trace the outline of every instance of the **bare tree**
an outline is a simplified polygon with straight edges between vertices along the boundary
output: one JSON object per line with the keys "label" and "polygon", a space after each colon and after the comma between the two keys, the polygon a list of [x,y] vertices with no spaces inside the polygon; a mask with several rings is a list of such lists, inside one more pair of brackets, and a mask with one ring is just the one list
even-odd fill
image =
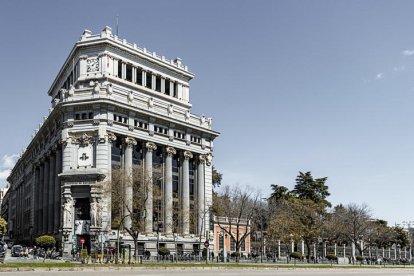
{"label": "bare tree", "polygon": [[358,250],[361,255],[366,248],[366,243],[360,242],[369,235],[369,231],[372,227],[372,221],[369,207],[365,204],[359,205],[352,203],[345,207],[339,208],[335,211],[335,215],[339,217],[341,223],[339,225],[343,236],[351,243],[352,247],[352,255],[353,261],[355,258],[355,252],[354,247]]}
{"label": "bare tree", "polygon": [[[221,229],[234,241],[237,254],[236,255],[236,261],[239,260],[241,246],[245,240],[251,233],[251,222],[258,203],[259,195],[255,195],[251,189],[247,187],[245,188],[224,186],[221,191],[217,196],[214,205],[215,214],[218,216],[217,223]],[[220,219],[221,216],[224,220]]]}
{"label": "bare tree", "polygon": [[[109,185],[111,195],[112,215],[112,227],[120,229],[121,228],[129,234],[134,241],[135,251],[135,257],[138,257],[138,241],[139,235],[145,231],[145,225],[147,213],[146,204],[148,200],[149,192],[152,192],[155,207],[154,210],[157,211],[157,201],[161,200],[161,196],[160,181],[162,173],[159,167],[154,166],[152,172],[152,177],[148,177],[142,165],[134,165],[132,169],[131,175],[127,175],[124,169],[119,168],[112,170],[111,185]],[[126,192],[125,186],[130,188],[129,192]]]}

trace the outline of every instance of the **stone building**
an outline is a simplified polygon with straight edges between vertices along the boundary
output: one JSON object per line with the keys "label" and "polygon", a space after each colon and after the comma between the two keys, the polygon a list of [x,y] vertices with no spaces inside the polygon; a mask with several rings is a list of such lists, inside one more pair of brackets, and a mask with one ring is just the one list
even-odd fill
{"label": "stone building", "polygon": [[[69,54],[48,92],[52,103],[49,113],[35,132],[30,143],[20,157],[8,178],[10,188],[3,204],[7,207],[10,237],[17,242],[30,241],[39,235],[48,234],[56,237],[66,253],[79,246],[81,237],[88,249],[98,240],[114,247],[116,240],[132,244],[131,236],[124,230],[131,225],[131,210],[123,206],[121,211],[125,215],[119,225],[114,225],[112,216],[111,193],[105,193],[106,188],[110,187],[114,168],[123,172],[128,176],[132,174],[134,166],[141,166],[146,179],[152,183],[146,191],[145,210],[135,210],[145,214],[145,226],[138,238],[140,254],[146,249],[154,255],[158,247],[163,246],[179,253],[191,252],[199,247],[209,227],[209,208],[212,202],[212,164],[213,140],[220,134],[211,128],[212,120],[203,116],[198,116],[191,113],[189,82],[194,76],[179,58],[171,60],[133,44],[112,34],[111,28],[105,27],[101,33],[94,35],[86,29]],[[122,190],[126,201],[131,202],[139,196],[130,185],[124,183]],[[155,165],[163,175],[156,180],[152,174]],[[153,194],[152,185],[158,185],[161,194],[155,198]],[[173,208],[179,208],[181,217],[174,217]]]}

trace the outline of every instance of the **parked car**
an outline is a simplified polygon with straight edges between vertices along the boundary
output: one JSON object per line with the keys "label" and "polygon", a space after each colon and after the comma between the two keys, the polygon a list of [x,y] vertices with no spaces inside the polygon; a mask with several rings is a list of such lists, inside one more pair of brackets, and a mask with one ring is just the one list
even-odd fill
{"label": "parked car", "polygon": [[22,255],[23,247],[20,245],[13,245],[11,249],[11,256],[14,257],[18,257]]}

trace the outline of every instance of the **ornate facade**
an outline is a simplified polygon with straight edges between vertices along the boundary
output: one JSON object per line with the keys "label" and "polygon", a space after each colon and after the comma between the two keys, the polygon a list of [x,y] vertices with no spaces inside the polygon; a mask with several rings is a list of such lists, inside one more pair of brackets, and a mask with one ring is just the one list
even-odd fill
{"label": "ornate facade", "polygon": [[[132,239],[125,229],[132,226],[131,216],[145,213],[145,224],[138,238],[141,253],[146,249],[154,255],[158,246],[169,247],[171,251],[190,252],[197,248],[209,229],[209,207],[212,201],[212,161],[213,141],[219,134],[211,129],[212,120],[203,116],[196,116],[190,112],[189,83],[193,76],[179,58],[171,60],[130,43],[112,34],[111,28],[107,27],[100,34],[94,35],[89,31],[85,31],[70,53],[48,92],[52,100],[52,107],[42,123],[33,135],[32,140],[17,162],[8,179],[10,186],[6,203],[10,238],[17,241],[29,241],[42,234],[55,235],[66,253],[78,246],[81,237],[86,240],[85,244],[89,249],[99,236],[109,245],[120,239],[125,243],[132,243]],[[142,167],[143,177],[152,184],[145,189],[145,203],[142,210],[133,210],[132,203],[139,196],[126,179],[122,188],[122,193],[127,204],[121,207],[122,221],[115,225],[114,220],[111,193],[104,192],[112,186],[114,169],[121,170],[127,178],[131,177],[136,166]],[[155,166],[162,175],[156,179],[153,175]],[[161,194],[155,195],[153,189],[156,184]],[[176,208],[181,215],[176,216]]]}

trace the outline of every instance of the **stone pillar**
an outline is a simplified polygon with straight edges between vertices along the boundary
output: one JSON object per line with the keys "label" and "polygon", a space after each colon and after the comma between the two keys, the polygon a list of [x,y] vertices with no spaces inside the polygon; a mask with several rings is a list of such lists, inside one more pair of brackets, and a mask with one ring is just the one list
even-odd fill
{"label": "stone pillar", "polygon": [[32,231],[32,233],[37,233],[38,227],[38,211],[39,205],[38,207],[39,201],[39,192],[40,172],[38,164],[36,164],[34,168],[34,182],[33,189],[34,187],[32,198],[32,207],[31,205],[32,211],[32,222],[31,226],[33,226]]}
{"label": "stone pillar", "polygon": [[165,178],[164,199],[165,221],[165,227],[164,225],[165,234],[170,235],[172,234],[173,224],[173,189],[172,184],[173,186],[172,171],[172,157],[176,154],[176,150],[172,147],[168,147],[166,148],[165,171]]}
{"label": "stone pillar", "polygon": [[190,189],[189,184],[190,186],[189,175],[189,159],[193,158],[193,154],[189,151],[185,151],[183,154],[184,159],[183,160],[183,174],[182,203],[183,225],[183,230],[182,234],[185,236],[190,234]]}
{"label": "stone pillar", "polygon": [[133,148],[137,143],[135,139],[128,137],[124,141],[124,146],[125,152],[124,156],[125,160],[124,159],[125,178],[124,195],[125,201],[123,205],[124,223],[124,227],[131,230],[132,224],[131,214],[133,211],[133,177],[132,158]]}
{"label": "stone pillar", "polygon": [[48,200],[49,176],[49,172],[50,162],[47,158],[45,161],[44,172],[43,199],[42,206],[43,204],[43,212],[42,229],[42,233],[46,234],[48,229],[48,204]]}
{"label": "stone pillar", "polygon": [[59,178],[58,174],[61,173],[62,167],[62,157],[61,150],[59,147],[56,151],[55,166],[55,179],[54,186],[55,184],[54,203],[54,230],[56,233],[60,229],[61,225],[60,226],[61,210],[61,187]]}
{"label": "stone pillar", "polygon": [[42,161],[45,161],[43,160],[42,160],[39,168],[39,185],[38,194],[37,213],[37,223],[36,227],[37,231],[37,235],[40,235],[42,232],[42,224],[43,220],[42,216],[43,212],[43,194],[44,184],[43,186],[44,178],[44,164]]}
{"label": "stone pillar", "polygon": [[305,247],[304,241],[302,238],[301,243],[301,253],[303,257],[305,254],[305,249],[304,251]]}
{"label": "stone pillar", "polygon": [[277,250],[278,254],[277,255],[279,259],[281,256],[281,242],[282,241],[278,240],[278,249]]}
{"label": "stone pillar", "polygon": [[338,244],[334,243],[334,255],[337,256],[337,245]]}
{"label": "stone pillar", "polygon": [[157,146],[151,142],[147,142],[145,146],[146,146],[145,162],[145,179],[144,184],[146,187],[147,195],[147,199],[145,203],[145,233],[149,234],[153,232],[153,186],[152,163],[152,159],[153,151],[157,149]]}
{"label": "stone pillar", "polygon": [[204,229],[205,222],[205,201],[204,194],[205,190],[204,179],[204,167],[206,159],[206,155],[200,155],[199,158],[199,162],[197,172],[197,188],[198,194],[197,198],[198,214],[198,234],[204,236],[205,227]]}
{"label": "stone pillar", "polygon": [[55,213],[54,207],[54,203],[55,183],[55,169],[56,165],[55,160],[56,160],[54,155],[52,153],[50,156],[50,160],[49,167],[50,165],[49,174],[49,183],[48,188],[49,186],[48,197],[48,231],[47,231],[50,235],[53,231],[54,223],[54,211]]}

